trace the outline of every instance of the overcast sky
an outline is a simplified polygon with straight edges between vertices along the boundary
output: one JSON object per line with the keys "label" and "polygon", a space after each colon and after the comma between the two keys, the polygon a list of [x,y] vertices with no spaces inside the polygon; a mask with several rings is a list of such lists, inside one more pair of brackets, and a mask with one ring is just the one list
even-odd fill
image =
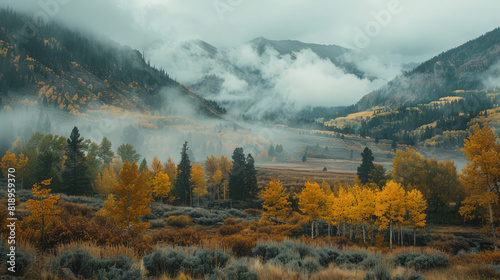
{"label": "overcast sky", "polygon": [[[293,39],[311,43],[332,44],[355,48],[367,54],[400,62],[423,61],[441,52],[457,46],[499,26],[500,1],[496,0],[457,1],[444,0],[302,0],[121,0],[0,0],[0,6],[9,6],[17,10],[32,14],[43,9],[41,3],[60,3],[50,18],[74,27],[81,28],[100,33],[120,43],[129,45],[140,50],[147,50],[167,40],[201,39],[217,47],[227,47],[248,41],[261,35],[269,39]],[[359,39],[361,30],[366,36],[360,44]],[[375,14],[383,15],[375,25]]]}

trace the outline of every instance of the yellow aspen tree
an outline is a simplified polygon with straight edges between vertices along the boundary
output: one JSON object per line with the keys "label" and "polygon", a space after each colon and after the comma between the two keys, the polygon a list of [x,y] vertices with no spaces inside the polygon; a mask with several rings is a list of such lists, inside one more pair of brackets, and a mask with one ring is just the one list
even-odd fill
{"label": "yellow aspen tree", "polygon": [[478,207],[483,207],[488,209],[491,231],[494,243],[495,251],[498,251],[498,242],[495,230],[493,205],[500,201],[500,146],[497,142],[497,138],[492,129],[485,124],[482,127],[477,123],[464,143],[464,147],[462,150],[468,161],[462,172],[461,182],[464,186],[467,196],[463,203],[464,206],[460,209],[460,213],[467,219],[473,216],[472,212]]}
{"label": "yellow aspen tree", "polygon": [[[348,188],[340,187],[338,190],[338,194],[335,199],[334,208],[333,214],[339,225],[342,224],[342,229],[343,235],[347,237],[346,225],[351,221],[351,212],[355,202],[355,199],[352,193],[348,191]],[[350,239],[352,236],[352,229],[350,232]],[[338,232],[340,233],[340,229]]]}
{"label": "yellow aspen tree", "polygon": [[168,174],[161,172],[158,172],[153,180],[153,190],[154,196],[160,198],[164,203],[164,201],[168,196],[172,188],[172,184],[168,176]]}
{"label": "yellow aspen tree", "polygon": [[190,181],[193,187],[193,195],[198,197],[197,198],[198,202],[198,208],[200,204],[200,196],[206,195],[207,191],[206,186],[207,184],[204,177],[205,174],[204,169],[200,163],[193,165],[191,171],[191,176]]}
{"label": "yellow aspen tree", "polygon": [[115,173],[116,176],[118,177],[123,165],[123,163],[119,157],[115,157],[112,161],[113,169]]}
{"label": "yellow aspen tree", "polygon": [[268,156],[268,152],[265,148],[264,150],[262,150],[260,154],[257,155],[256,160],[259,161],[264,161],[268,159],[269,155]]}
{"label": "yellow aspen tree", "polygon": [[110,163],[102,172],[98,174],[94,183],[94,187],[98,194],[104,197],[106,197],[111,193],[111,189],[118,181],[118,179],[114,170],[113,164]]}
{"label": "yellow aspen tree", "polygon": [[155,175],[161,172],[164,172],[164,170],[163,166],[161,162],[157,157],[156,155],[155,155],[151,164],[151,167]]}
{"label": "yellow aspen tree", "polygon": [[286,219],[291,211],[291,203],[289,200],[289,196],[280,181],[271,180],[268,186],[263,190],[261,194],[261,198],[264,199],[263,206],[265,211],[264,216],[268,217],[272,217],[276,219]]}
{"label": "yellow aspen tree", "polygon": [[405,204],[405,191],[400,184],[390,180],[378,194],[376,200],[375,214],[379,219],[379,230],[383,230],[389,228],[390,234],[390,249],[392,249],[393,239],[393,231],[395,223],[400,223],[404,222],[404,217],[406,213]]}
{"label": "yellow aspen tree", "polygon": [[152,193],[149,187],[151,179],[148,171],[138,174],[138,166],[134,161],[131,165],[127,160],[121,169],[119,177],[119,182],[112,187],[110,195],[106,204],[105,203],[106,210],[115,221],[118,227],[136,231],[142,233],[151,225],[147,222],[141,222],[139,217],[149,214],[152,210],[147,206],[151,203],[152,197]]}
{"label": "yellow aspen tree", "polygon": [[177,166],[176,164],[170,156],[169,156],[165,164],[164,170],[166,174],[167,174],[173,184],[174,181],[177,177]]}
{"label": "yellow aspen tree", "polygon": [[214,174],[209,180],[209,182],[212,187],[212,194],[214,201],[215,199],[216,194],[218,199],[220,198],[219,195],[220,187],[224,178],[223,177],[222,172],[219,167],[219,169],[216,170]]}
{"label": "yellow aspen tree", "polygon": [[324,218],[326,209],[327,197],[325,193],[318,183],[314,182],[306,182],[299,197],[299,210],[303,213],[308,216],[308,219],[311,223],[311,238],[314,238],[314,221],[320,220]]}
{"label": "yellow aspen tree", "polygon": [[230,172],[233,166],[233,164],[226,156],[222,155],[219,160],[219,167],[222,173],[223,179],[221,185],[221,186],[223,190],[223,199],[225,200],[227,196],[227,191],[229,183]]}
{"label": "yellow aspen tree", "polygon": [[321,184],[320,185],[321,187],[324,191],[326,195],[331,195],[332,193],[332,189],[329,183],[327,182],[323,179]]}
{"label": "yellow aspen tree", "polygon": [[3,174],[5,178],[7,177],[8,169],[11,168],[15,168],[17,172],[15,173],[20,174],[19,171],[27,164],[28,158],[25,158],[24,154],[18,154],[18,158],[17,159],[15,154],[10,152],[11,151],[7,151],[5,155],[3,156],[1,161],[0,163],[0,167],[2,170]]}
{"label": "yellow aspen tree", "polygon": [[[215,177],[222,174],[219,167],[219,159],[215,156],[213,155],[210,157],[207,156],[207,158],[204,162],[205,164],[205,168],[207,175],[207,180],[210,187],[210,192],[213,200],[215,200],[216,195],[218,191],[219,186],[222,179],[216,178]],[[220,171],[219,174],[215,175],[217,171]]]}
{"label": "yellow aspen tree", "polygon": [[[25,207],[32,214],[23,219],[23,224],[26,225],[33,223],[37,224],[40,229],[40,244],[42,248],[45,248],[45,231],[53,221],[53,219],[62,211],[54,208],[60,197],[59,195],[48,195],[52,190],[47,188],[51,183],[52,178],[43,181],[39,184],[35,184],[32,189],[34,199],[30,199],[26,202],[29,204]],[[29,231],[34,229],[32,225],[26,228],[25,235],[30,236],[28,235],[34,236],[38,235],[38,231],[30,234]]]}
{"label": "yellow aspen tree", "polygon": [[205,168],[207,172],[207,177],[210,179],[215,173],[219,168],[219,160],[216,156],[212,155],[209,158],[207,155],[207,158],[204,163],[205,163]]}
{"label": "yellow aspen tree", "polygon": [[423,156],[419,153],[412,149],[408,149],[405,151],[401,150],[397,150],[395,157],[393,161],[393,169],[391,173],[392,177],[394,181],[401,184],[405,187],[411,186],[416,187],[423,185],[424,183],[425,176],[421,176],[425,173],[424,160]]}
{"label": "yellow aspen tree", "polygon": [[352,189],[352,191],[355,202],[351,211],[354,215],[354,221],[362,227],[363,244],[366,246],[366,240],[365,225],[370,223],[370,219],[375,213],[374,208],[375,210],[375,201],[374,192],[369,188],[363,188],[357,185]]}
{"label": "yellow aspen tree", "polygon": [[415,189],[410,191],[406,193],[405,202],[406,208],[408,212],[408,222],[410,226],[413,230],[413,245],[416,246],[416,231],[420,231],[421,228],[425,227],[426,223],[426,216],[425,211],[427,207],[426,202],[421,192]]}

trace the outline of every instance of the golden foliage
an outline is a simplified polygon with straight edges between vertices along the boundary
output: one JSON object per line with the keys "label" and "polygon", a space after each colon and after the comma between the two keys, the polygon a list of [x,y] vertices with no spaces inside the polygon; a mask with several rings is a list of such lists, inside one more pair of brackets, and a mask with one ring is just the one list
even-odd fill
{"label": "golden foliage", "polygon": [[289,200],[289,196],[284,188],[280,181],[271,180],[268,187],[263,190],[261,196],[264,200],[263,207],[265,211],[263,215],[267,217],[273,217],[276,219],[286,219],[291,211],[291,203]]}
{"label": "golden foliage", "polygon": [[141,222],[139,217],[149,214],[151,210],[148,206],[152,199],[152,194],[150,188],[150,176],[148,172],[143,172],[138,175],[138,166],[134,161],[131,165],[127,160],[119,173],[120,181],[112,187],[111,192],[104,206],[110,217],[112,217],[120,228],[132,229],[138,232],[143,232],[151,225],[147,222]]}
{"label": "golden foliage", "polygon": [[8,170],[10,168],[15,168],[16,170],[16,175],[17,173],[20,178],[21,173],[20,171],[25,167],[28,161],[28,158],[25,158],[24,154],[19,154],[17,159],[15,154],[14,154],[9,151],[8,150],[4,156],[3,156],[1,161],[0,163],[0,167],[2,170],[4,177],[7,178]]}

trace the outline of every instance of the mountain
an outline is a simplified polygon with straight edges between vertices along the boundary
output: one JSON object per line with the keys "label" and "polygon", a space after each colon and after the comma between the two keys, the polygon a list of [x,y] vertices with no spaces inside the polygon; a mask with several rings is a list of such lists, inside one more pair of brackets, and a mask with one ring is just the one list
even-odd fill
{"label": "mountain", "polygon": [[350,58],[358,57],[356,59],[365,58],[352,50],[335,45],[325,45],[306,43],[295,40],[269,40],[263,37],[258,37],[249,42],[257,51],[261,55],[268,49],[272,49],[276,51],[281,55],[290,55],[295,58],[295,53],[308,49],[323,59],[327,59],[347,73],[353,74],[361,78],[365,78],[365,73],[358,69],[353,62],[349,62]]}
{"label": "mountain", "polygon": [[376,106],[396,106],[406,102],[427,103],[448,96],[457,96],[456,92],[484,89],[493,86],[487,81],[498,77],[498,73],[500,57],[500,27],[458,47],[442,53],[416,67],[412,70],[396,78],[383,87],[370,93],[361,99],[356,105],[358,112]]}
{"label": "mountain", "polygon": [[[120,45],[112,41],[69,30],[57,24],[32,24],[37,27],[33,33],[25,32],[24,16],[3,8],[0,12],[0,95],[4,104],[13,104],[21,100],[46,104],[77,115],[89,109],[94,109],[103,106],[113,106],[132,111],[147,112],[158,112],[166,114],[175,114],[178,102],[191,106],[197,111],[212,117],[221,117],[226,111],[215,102],[208,100],[173,79],[162,69],[156,69],[149,64],[140,52],[129,47]],[[211,47],[205,46],[208,52]]]}
{"label": "mountain", "polygon": [[[175,53],[171,60],[179,59],[176,67],[170,68],[174,76],[198,77],[187,85],[206,98],[214,100],[234,112],[239,112],[244,118],[266,119],[273,120],[277,118],[284,120],[295,116],[297,112],[302,110],[304,105],[311,105],[313,109],[304,115],[318,115],[325,110],[315,110],[319,106],[336,107],[355,102],[355,95],[345,93],[356,91],[357,96],[362,96],[386,81],[376,73],[372,73],[376,67],[367,67],[372,61],[358,52],[335,45],[310,44],[294,40],[270,40],[263,37],[259,37],[245,43],[232,47],[218,49],[208,43],[198,40],[186,41]],[[197,65],[197,70],[185,75],[186,64]],[[331,95],[332,99],[325,103],[324,96]],[[357,65],[363,65],[370,71],[361,70]],[[342,95],[352,98],[347,103]],[[329,85],[321,87],[319,83]],[[342,86],[333,86],[339,82]],[[342,99],[341,105],[336,101]],[[194,61],[185,63],[190,59]]]}

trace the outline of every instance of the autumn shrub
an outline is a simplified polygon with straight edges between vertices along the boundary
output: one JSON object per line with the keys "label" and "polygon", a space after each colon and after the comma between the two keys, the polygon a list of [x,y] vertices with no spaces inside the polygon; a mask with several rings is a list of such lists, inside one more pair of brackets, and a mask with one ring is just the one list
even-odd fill
{"label": "autumn shrub", "polygon": [[277,235],[291,237],[295,237],[300,235],[303,231],[303,230],[302,226],[298,225],[291,225],[287,224],[285,225],[281,225],[273,226],[271,230],[271,233]]}
{"label": "autumn shrub", "polygon": [[253,256],[260,257],[264,261],[268,261],[272,259],[277,256],[280,252],[280,248],[279,245],[273,244],[260,243],[252,251]]}
{"label": "autumn shrub", "polygon": [[[21,276],[25,275],[31,265],[33,265],[35,261],[35,256],[23,250],[17,250],[15,257],[15,273],[9,272],[10,275]],[[3,261],[3,267],[9,266],[6,263],[10,261],[10,256],[6,255],[10,253],[10,246],[6,245],[4,248],[4,242],[0,242],[0,250],[1,258]]]}
{"label": "autumn shrub", "polygon": [[244,229],[244,227],[243,225],[239,223],[240,224],[225,224],[219,227],[218,232],[222,235],[230,235],[235,234],[239,232]]}
{"label": "autumn shrub", "polygon": [[178,227],[185,227],[191,223],[192,221],[191,217],[186,215],[179,215],[177,216],[171,216],[166,219],[166,223],[171,226]]}
{"label": "autumn shrub", "polygon": [[374,267],[374,268],[373,272],[371,272],[367,273],[363,279],[364,280],[391,280],[392,278],[390,274],[390,268],[385,265],[381,263]]}
{"label": "autumn shrub", "polygon": [[[97,277],[97,273],[103,276],[110,274],[116,275],[118,274],[122,275],[124,274],[137,275],[137,272],[131,271],[132,261],[129,257],[120,256],[113,258],[103,259],[95,258],[88,252],[81,249],[74,250],[64,252],[53,262],[53,269],[56,274],[62,268],[69,268],[74,274],[83,276],[85,278],[90,278]],[[117,278],[108,278],[112,280]]]}
{"label": "autumn shrub", "polygon": [[92,277],[93,271],[93,257],[90,253],[86,251],[81,249],[71,251],[63,252],[55,261],[53,268],[56,273],[62,268],[68,268],[75,274],[83,276],[84,278],[88,278]]}
{"label": "autumn shrub", "polygon": [[204,217],[198,218],[195,220],[196,224],[207,226],[213,226],[223,222],[226,217],[214,216],[210,216],[212,217]]}
{"label": "autumn shrub", "polygon": [[286,267],[297,273],[309,275],[319,270],[320,269],[320,265],[318,261],[316,259],[312,258],[309,258],[305,259],[294,259],[286,264]]}
{"label": "autumn shrub", "polygon": [[91,208],[95,211],[97,211],[102,208],[104,203],[105,199],[100,197],[96,197],[76,196],[71,196],[64,194],[60,194],[60,198],[65,201],[71,203],[83,205]]}
{"label": "autumn shrub", "polygon": [[359,263],[360,267],[364,269],[371,269],[378,266],[379,265],[381,265],[382,261],[382,256],[380,255],[368,255],[364,260]]}
{"label": "autumn shrub", "polygon": [[364,260],[368,258],[368,254],[366,252],[352,251],[342,251],[336,259],[335,262],[340,265],[342,265],[349,268],[354,267],[352,266],[356,267],[361,264]]}
{"label": "autumn shrub", "polygon": [[317,248],[314,252],[317,257],[319,262],[322,266],[327,267],[330,263],[334,263],[336,258],[340,255],[339,251],[335,249],[326,247],[320,247],[322,248]]}
{"label": "autumn shrub", "polygon": [[61,199],[61,200],[58,201],[58,207],[65,212],[71,215],[72,216],[81,216],[89,218],[93,216],[94,211],[93,208],[82,204],[72,203],[74,202],[68,202]]}
{"label": "autumn shrub", "polygon": [[167,251],[164,251],[157,249],[150,254],[143,257],[143,265],[147,272],[148,276],[158,277],[159,276],[166,275],[169,277],[176,277],[181,270],[181,266],[185,259],[185,255],[176,251],[172,249],[168,249]]}
{"label": "autumn shrub", "polygon": [[398,254],[398,255],[394,256],[393,261],[396,265],[398,265],[409,268],[413,268],[419,270],[427,270],[437,268],[445,267],[449,265],[449,258],[442,254],[431,254],[409,253]]}
{"label": "autumn shrub", "polygon": [[263,212],[263,210],[259,209],[248,208],[243,210],[243,214],[251,216],[259,217],[262,216]]}
{"label": "autumn shrub", "polygon": [[196,229],[192,228],[185,228],[181,229],[163,229],[154,233],[152,239],[153,243],[165,243],[173,245],[182,246],[194,246],[198,245],[201,239],[201,235]]}
{"label": "autumn shrub", "polygon": [[139,280],[143,279],[141,271],[139,269],[129,270],[122,270],[114,267],[110,267],[112,268],[108,270],[102,269],[97,271],[96,274],[95,278],[98,280],[109,280],[113,279],[128,280]]}
{"label": "autumn shrub", "polygon": [[254,256],[259,257],[265,262],[270,262],[281,266],[288,267],[299,273],[311,273],[318,270],[321,266],[325,267],[334,262],[336,258],[340,255],[339,251],[335,249],[324,247],[321,248],[309,246],[305,244],[299,243],[285,242],[279,245],[275,244],[258,244],[252,252]]}
{"label": "autumn shrub", "polygon": [[478,254],[468,255],[466,255],[467,262],[470,263],[480,263],[489,264],[500,265],[500,252],[488,251],[483,251]]}
{"label": "autumn shrub", "polygon": [[259,276],[253,271],[243,264],[237,263],[226,268],[226,273],[225,273],[228,280],[258,280]]}
{"label": "autumn shrub", "polygon": [[414,271],[413,271],[409,274],[400,274],[395,276],[392,280],[425,280],[425,277],[424,277],[416,272]]}
{"label": "autumn shrub", "polygon": [[336,245],[339,248],[343,248],[349,246],[353,246],[354,244],[354,243],[350,241],[347,237],[341,236],[337,236],[331,238],[332,243]]}
{"label": "autumn shrub", "polygon": [[223,244],[230,248],[231,248],[232,252],[236,257],[251,256],[252,254],[252,250],[255,248],[256,244],[256,240],[250,236],[234,235],[230,236],[228,236],[223,238]]}
{"label": "autumn shrub", "polygon": [[151,229],[162,228],[165,226],[165,221],[161,220],[154,220],[150,221],[150,227]]}
{"label": "autumn shrub", "polygon": [[188,256],[182,263],[182,268],[185,273],[195,278],[202,278],[206,275],[210,275],[215,268],[223,268],[232,256],[219,250],[198,249],[193,254]]}
{"label": "autumn shrub", "polygon": [[228,217],[230,218],[226,218],[223,223],[223,225],[235,225],[236,223],[236,219],[232,217]]}

